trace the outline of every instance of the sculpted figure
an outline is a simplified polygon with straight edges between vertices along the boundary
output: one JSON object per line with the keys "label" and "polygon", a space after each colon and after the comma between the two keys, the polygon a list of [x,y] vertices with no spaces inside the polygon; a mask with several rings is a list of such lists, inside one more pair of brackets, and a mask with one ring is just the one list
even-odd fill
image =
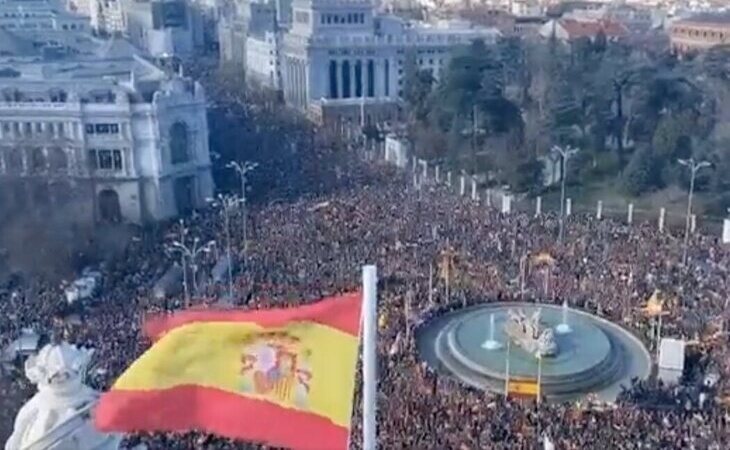
{"label": "sculpted figure", "polygon": [[84,450],[88,449],[113,450],[119,447],[120,437],[100,433],[95,430],[91,417],[92,409],[98,398],[98,393],[82,383],[91,354],[89,350],[81,349],[67,343],[45,345],[37,355],[30,356],[25,364],[25,376],[37,386],[38,392],[21,408],[16,417],[13,432],[5,445],[5,450],[60,450],[73,449]]}
{"label": "sculpted figure", "polygon": [[528,320],[523,310],[514,311],[510,309],[508,312],[508,320],[505,326],[505,331],[510,340],[522,348],[529,353],[538,357],[553,356],[557,353],[558,349],[552,329],[548,327],[543,327],[540,321],[541,310],[537,309]]}

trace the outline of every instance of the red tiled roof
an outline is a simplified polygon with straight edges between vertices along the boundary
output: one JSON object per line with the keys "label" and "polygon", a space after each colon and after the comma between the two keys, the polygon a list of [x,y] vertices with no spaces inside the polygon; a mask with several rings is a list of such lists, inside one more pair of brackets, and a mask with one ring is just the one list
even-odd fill
{"label": "red tiled roof", "polygon": [[583,37],[593,38],[601,31],[609,38],[614,38],[623,37],[628,34],[628,30],[620,23],[606,20],[586,21],[571,19],[560,19],[559,24],[568,34],[570,39],[575,39]]}

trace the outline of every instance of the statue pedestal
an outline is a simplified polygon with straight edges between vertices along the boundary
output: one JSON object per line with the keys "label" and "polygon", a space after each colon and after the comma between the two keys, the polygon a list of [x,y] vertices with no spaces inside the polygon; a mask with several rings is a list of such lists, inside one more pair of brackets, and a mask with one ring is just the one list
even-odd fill
{"label": "statue pedestal", "polygon": [[5,450],[117,450],[122,436],[99,433],[93,425],[92,411],[100,394],[82,383],[91,352],[65,343],[47,345],[36,355],[29,357],[25,365],[26,377],[37,386],[38,391],[19,411],[15,421],[13,433],[5,445]]}

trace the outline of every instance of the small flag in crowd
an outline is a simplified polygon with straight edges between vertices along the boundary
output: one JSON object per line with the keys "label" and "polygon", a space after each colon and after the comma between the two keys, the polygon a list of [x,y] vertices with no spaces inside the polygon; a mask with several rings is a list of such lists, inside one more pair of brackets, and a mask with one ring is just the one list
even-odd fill
{"label": "small flag in crowd", "polygon": [[222,311],[206,310],[186,311],[149,320],[146,329],[157,341],[122,374],[109,392],[103,394],[95,413],[96,428],[109,432],[145,432],[202,430],[227,437],[298,449],[327,450],[345,449],[348,441],[355,381],[362,294],[351,294],[296,308],[252,311],[228,310]]}
{"label": "small flag in crowd", "polygon": [[661,292],[659,290],[655,290],[651,297],[648,300],[646,305],[643,309],[644,313],[648,316],[659,316],[663,314],[663,300],[660,299]]}

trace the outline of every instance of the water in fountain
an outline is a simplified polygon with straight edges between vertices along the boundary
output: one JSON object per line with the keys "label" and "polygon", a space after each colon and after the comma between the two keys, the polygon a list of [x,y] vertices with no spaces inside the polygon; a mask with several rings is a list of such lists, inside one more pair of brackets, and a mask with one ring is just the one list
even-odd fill
{"label": "water in fountain", "polygon": [[563,302],[562,309],[562,322],[555,327],[555,331],[560,334],[566,334],[571,332],[572,330],[567,322],[567,318],[569,310],[567,300]]}
{"label": "water in fountain", "polygon": [[489,350],[494,350],[498,349],[502,347],[501,343],[495,339],[495,315],[492,313],[489,320],[490,326],[489,335],[489,339],[482,344],[482,348]]}

